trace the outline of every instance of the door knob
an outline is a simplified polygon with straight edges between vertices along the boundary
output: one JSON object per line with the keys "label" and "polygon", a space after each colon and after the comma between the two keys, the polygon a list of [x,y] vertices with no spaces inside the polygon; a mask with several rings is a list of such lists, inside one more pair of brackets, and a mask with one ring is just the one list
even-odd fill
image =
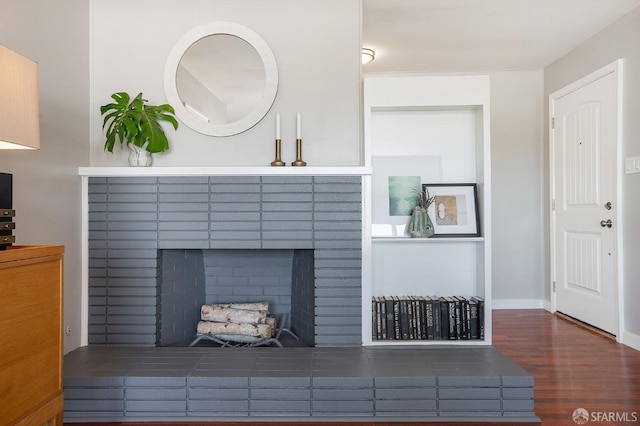
{"label": "door knob", "polygon": [[608,220],[601,220],[600,222],[600,226],[603,227],[611,228],[612,226],[612,220],[610,219]]}
{"label": "door knob", "polygon": [[612,203],[610,202],[608,202],[604,205],[605,209],[610,210],[612,209]]}

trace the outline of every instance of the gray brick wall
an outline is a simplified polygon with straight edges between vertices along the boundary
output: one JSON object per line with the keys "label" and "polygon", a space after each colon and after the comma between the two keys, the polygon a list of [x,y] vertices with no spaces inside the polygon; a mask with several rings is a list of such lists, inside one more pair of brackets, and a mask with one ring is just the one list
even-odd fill
{"label": "gray brick wall", "polygon": [[290,328],[299,338],[303,342],[311,346],[315,346],[315,270],[314,251],[310,250],[294,250],[291,286],[291,315]]}
{"label": "gray brick wall", "polygon": [[197,323],[200,316],[200,308],[205,302],[205,277],[202,250],[161,249],[161,264],[162,272],[159,280],[160,290],[160,309],[158,346],[168,346],[190,342],[195,336]]}
{"label": "gray brick wall", "polygon": [[316,315],[315,324],[316,344],[320,346],[352,346],[361,344],[361,178],[349,176],[338,177],[322,176],[234,176],[212,177],[117,177],[89,179],[89,344],[131,344],[154,345],[159,327],[160,297],[159,282],[160,270],[159,249],[314,249],[316,269]]}
{"label": "gray brick wall", "polygon": [[226,250],[217,249],[203,251],[206,278],[205,299],[208,304],[216,303],[269,302],[269,306],[271,315],[277,317],[282,314],[289,314],[291,310],[291,284],[293,256],[293,250]]}
{"label": "gray brick wall", "polygon": [[160,272],[158,253],[158,204],[157,183],[155,178],[91,178],[89,185],[89,343],[155,345],[159,324],[158,279]]}

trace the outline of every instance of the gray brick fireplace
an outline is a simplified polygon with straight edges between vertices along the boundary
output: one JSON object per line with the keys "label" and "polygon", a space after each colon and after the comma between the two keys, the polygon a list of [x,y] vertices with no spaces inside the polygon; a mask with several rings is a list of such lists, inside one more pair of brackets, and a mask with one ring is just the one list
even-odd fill
{"label": "gray brick fireplace", "polygon": [[[170,344],[191,333],[188,325],[199,312],[199,304],[210,303],[213,297],[222,302],[266,297],[271,299],[275,310],[290,313],[298,334],[311,335],[316,346],[359,346],[361,342],[361,286],[362,232],[361,176],[187,176],[183,177],[89,177],[89,344],[126,344],[154,346],[164,340]],[[248,271],[257,276],[274,274],[259,268],[275,263],[274,256],[281,259],[283,271],[290,264],[292,277],[306,274],[293,266],[310,263],[314,265],[313,292],[294,287],[284,290],[274,286],[274,279],[281,282],[283,277],[265,277],[263,284],[256,286]],[[249,264],[234,277],[214,276],[216,262],[229,261],[230,258],[247,257]],[[305,303],[313,306],[312,314],[298,312]],[[306,302],[300,298],[311,292],[312,301]],[[266,261],[257,260],[260,252],[265,252]],[[228,289],[234,281],[237,289]],[[176,260],[185,261],[176,267]]]}
{"label": "gray brick fireplace", "polygon": [[[89,344],[65,355],[65,422],[198,421],[494,421],[513,423],[538,421],[533,410],[533,377],[492,347],[361,347],[362,279],[362,177],[358,176],[240,176],[88,177],[89,215]],[[187,337],[189,327],[179,325],[195,321],[201,303],[212,300],[229,301],[237,297],[269,299],[274,311],[291,314],[293,331],[313,337],[313,347],[257,348],[179,347],[152,347],[166,339],[178,341]]]}

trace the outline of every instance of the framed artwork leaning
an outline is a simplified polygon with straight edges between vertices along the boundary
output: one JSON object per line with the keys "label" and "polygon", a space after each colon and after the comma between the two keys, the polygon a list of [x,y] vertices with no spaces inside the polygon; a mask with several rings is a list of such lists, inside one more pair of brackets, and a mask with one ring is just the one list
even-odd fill
{"label": "framed artwork leaning", "polygon": [[422,182],[436,182],[441,181],[441,156],[373,156],[372,161],[372,237],[409,237],[406,233],[406,227],[413,209],[418,203],[418,195],[422,188]]}
{"label": "framed artwork leaning", "polygon": [[476,183],[463,183],[449,184],[435,183],[435,184],[422,184],[422,191],[435,198],[429,207],[428,212],[434,227],[434,234],[431,238],[444,237],[479,237],[481,234],[478,204],[477,187]]}

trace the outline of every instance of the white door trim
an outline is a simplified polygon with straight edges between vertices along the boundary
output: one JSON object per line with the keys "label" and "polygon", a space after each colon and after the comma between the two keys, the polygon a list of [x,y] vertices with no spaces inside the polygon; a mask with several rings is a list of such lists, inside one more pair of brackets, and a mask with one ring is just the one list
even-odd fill
{"label": "white door trim", "polygon": [[555,181],[554,170],[555,166],[554,149],[555,139],[552,121],[555,114],[555,102],[562,97],[579,89],[609,74],[614,73],[616,77],[616,139],[615,143],[616,171],[615,175],[617,206],[615,215],[616,231],[616,265],[617,279],[615,284],[617,307],[617,329],[616,338],[618,342],[623,343],[624,329],[624,298],[623,251],[623,209],[622,184],[624,168],[622,149],[623,67],[623,59],[619,59],[564,87],[554,92],[549,95],[549,153],[550,197],[549,201],[550,229],[550,305],[552,313],[556,311],[556,297],[553,286],[556,280],[555,249],[555,219],[553,201],[555,197]]}

